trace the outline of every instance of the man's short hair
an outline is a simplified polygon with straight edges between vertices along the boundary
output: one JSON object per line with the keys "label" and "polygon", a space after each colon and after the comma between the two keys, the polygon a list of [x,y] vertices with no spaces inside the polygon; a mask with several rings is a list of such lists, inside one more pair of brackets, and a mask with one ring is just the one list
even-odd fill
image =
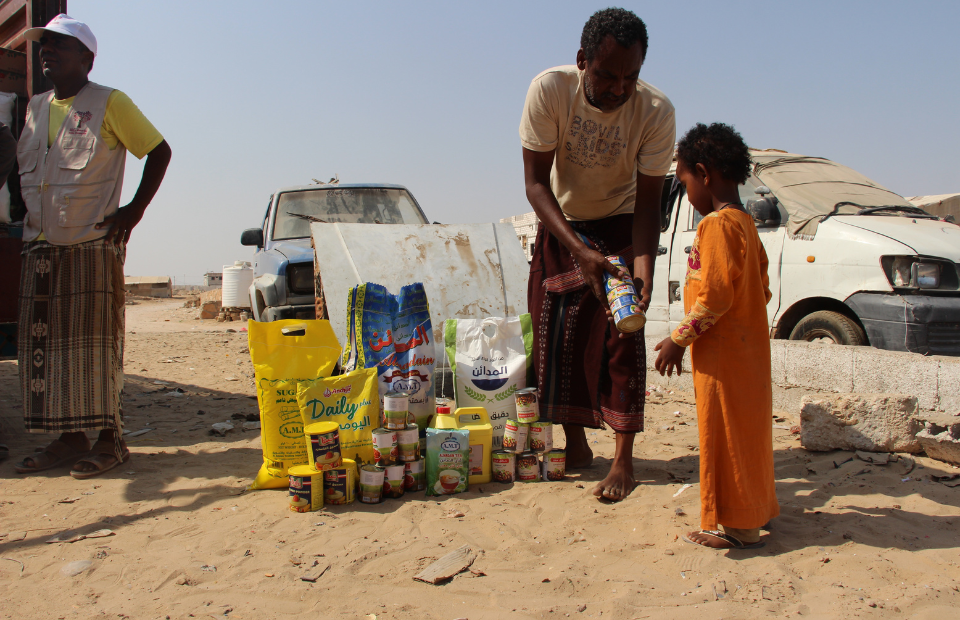
{"label": "man's short hair", "polygon": [[642,56],[646,56],[648,44],[648,37],[646,27],[643,21],[632,12],[621,8],[608,8],[595,12],[584,26],[581,38],[581,44],[586,60],[590,61],[594,59],[602,43],[607,36],[613,36],[619,45],[628,48],[639,42],[641,46]]}
{"label": "man's short hair", "polygon": [[679,140],[677,147],[677,159],[683,162],[686,169],[693,170],[698,162],[717,172],[725,179],[742,184],[749,178],[752,167],[748,148],[742,137],[732,126],[721,123],[714,123],[708,126],[702,123],[698,123]]}

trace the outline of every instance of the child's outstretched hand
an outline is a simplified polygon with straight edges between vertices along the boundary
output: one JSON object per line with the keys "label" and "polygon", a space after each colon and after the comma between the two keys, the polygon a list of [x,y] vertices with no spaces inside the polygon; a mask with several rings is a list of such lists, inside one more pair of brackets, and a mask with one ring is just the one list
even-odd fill
{"label": "child's outstretched hand", "polygon": [[682,361],[685,351],[684,347],[678,346],[669,336],[656,345],[655,350],[660,352],[655,363],[656,370],[660,372],[661,376],[665,374],[672,376],[674,367],[678,376],[682,375]]}

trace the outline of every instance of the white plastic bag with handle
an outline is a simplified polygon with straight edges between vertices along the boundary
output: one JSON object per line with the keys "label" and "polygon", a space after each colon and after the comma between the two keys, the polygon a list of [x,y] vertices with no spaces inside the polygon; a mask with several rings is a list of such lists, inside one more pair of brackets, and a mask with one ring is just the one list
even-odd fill
{"label": "white plastic bag with handle", "polygon": [[444,339],[446,352],[454,378],[456,407],[484,407],[488,412],[493,428],[493,449],[501,449],[506,419],[516,419],[515,391],[533,384],[532,325],[529,313],[516,317],[490,317],[482,319],[447,319],[444,325]]}

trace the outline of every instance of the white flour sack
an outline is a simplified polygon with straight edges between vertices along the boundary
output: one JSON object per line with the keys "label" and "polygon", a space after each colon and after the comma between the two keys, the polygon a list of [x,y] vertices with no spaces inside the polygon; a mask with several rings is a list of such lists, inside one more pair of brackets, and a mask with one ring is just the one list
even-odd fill
{"label": "white flour sack", "polygon": [[456,407],[485,407],[493,426],[493,449],[501,448],[506,419],[516,419],[515,391],[533,385],[532,326],[529,313],[517,317],[490,317],[482,319],[447,319],[444,325],[445,348],[454,379]]}

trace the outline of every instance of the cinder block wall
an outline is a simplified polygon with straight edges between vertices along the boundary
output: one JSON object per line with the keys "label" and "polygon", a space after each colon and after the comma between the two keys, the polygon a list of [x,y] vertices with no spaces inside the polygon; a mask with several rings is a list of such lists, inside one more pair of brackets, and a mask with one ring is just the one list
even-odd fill
{"label": "cinder block wall", "polygon": [[[921,410],[960,414],[960,358],[933,356],[880,350],[872,347],[853,347],[780,340],[772,340],[771,345],[771,377],[774,388],[774,408],[783,411],[799,411],[799,402],[802,395],[814,393],[896,393],[917,396]],[[657,353],[652,349],[659,340],[651,338],[647,340],[647,384],[656,384],[672,389],[692,390],[692,379],[688,372],[678,378],[661,377],[654,367]],[[684,360],[686,370],[691,367],[688,353]]]}

